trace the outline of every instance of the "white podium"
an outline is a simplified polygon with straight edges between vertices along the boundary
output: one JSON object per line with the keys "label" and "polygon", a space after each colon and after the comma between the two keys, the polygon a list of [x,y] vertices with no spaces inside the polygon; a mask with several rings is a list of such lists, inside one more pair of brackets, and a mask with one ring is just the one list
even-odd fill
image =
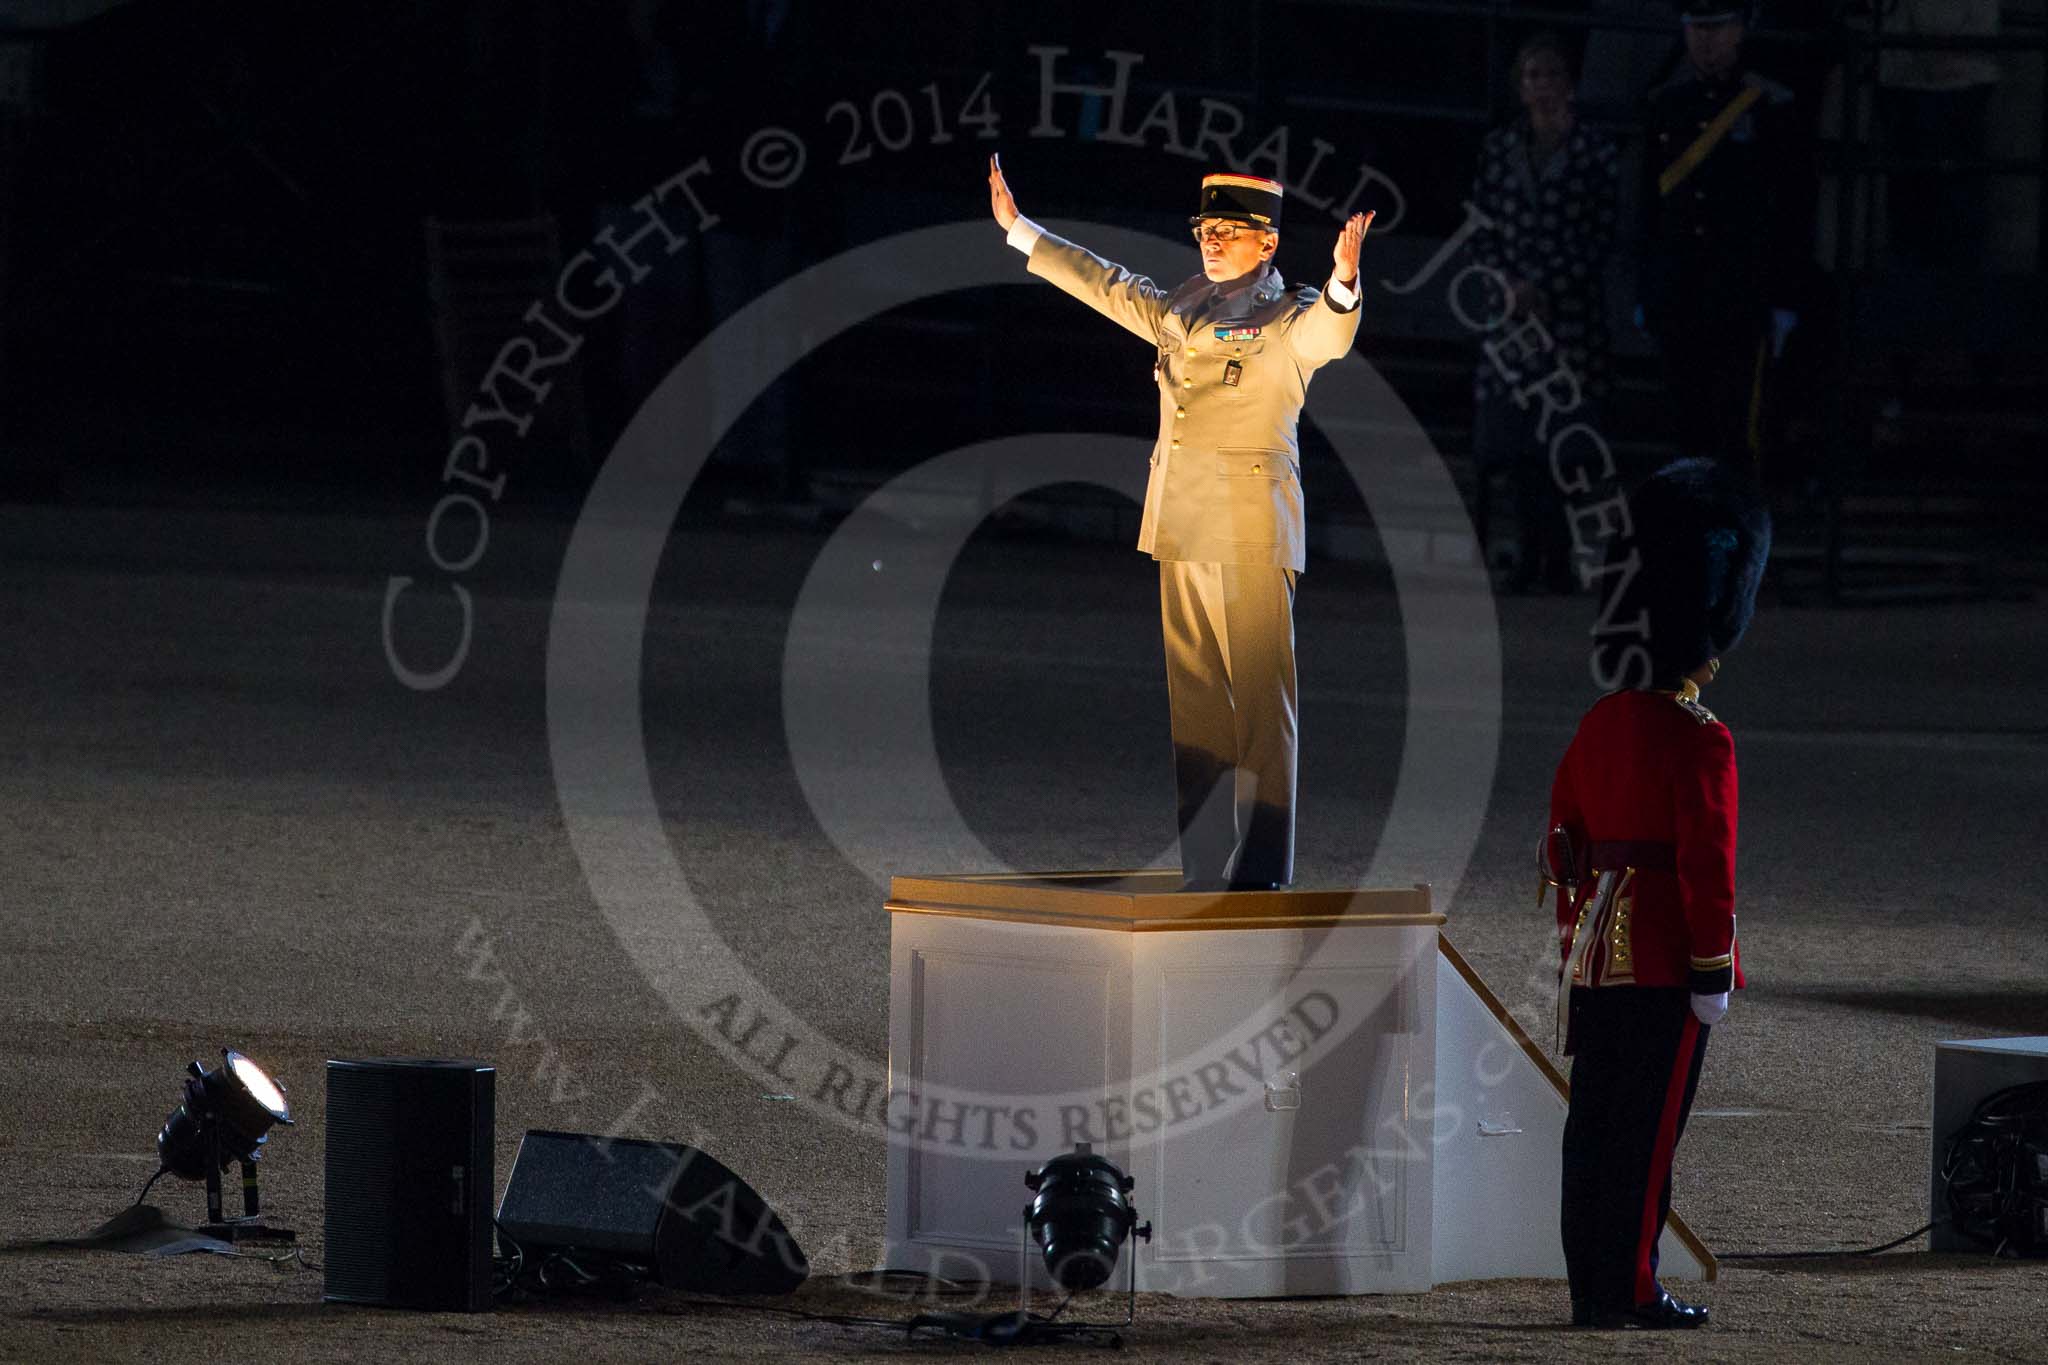
{"label": "white podium", "polygon": [[[1440,934],[1427,889],[1181,894],[1176,872],[896,877],[892,890],[887,1265],[966,1281],[1049,1283],[1024,1237],[1025,1173],[1085,1141],[1136,1180],[1132,1200],[1155,1239],[1126,1244],[1141,1289],[1191,1296],[1249,1297],[1421,1291],[1448,1280],[1564,1275],[1557,1225],[1561,1135],[1566,1108],[1562,1077]],[[1714,1279],[1714,1259],[1674,1214],[1660,1241],[1661,1272],[1669,1279]]]}
{"label": "white podium", "polygon": [[1151,1243],[1132,1243],[1140,1289],[1190,1295],[1251,1296],[1416,1291],[1432,1282],[1429,1082],[1435,1068],[1436,926],[1427,890],[1181,894],[1179,874],[1149,872],[896,878],[892,886],[890,1065],[892,1111],[903,1119],[888,1158],[890,1264],[951,1277],[1016,1280],[1027,1172],[1084,1140],[1135,1179],[1134,1205],[1158,1231]]}

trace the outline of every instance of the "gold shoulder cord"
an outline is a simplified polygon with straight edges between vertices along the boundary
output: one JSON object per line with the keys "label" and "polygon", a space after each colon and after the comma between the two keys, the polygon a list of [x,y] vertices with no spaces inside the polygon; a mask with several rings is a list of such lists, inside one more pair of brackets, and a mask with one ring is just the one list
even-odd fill
{"label": "gold shoulder cord", "polygon": [[1738,119],[1760,98],[1763,92],[1760,86],[1748,85],[1734,97],[1679,156],[1659,174],[1658,185],[1660,197],[1669,196],[1705,159]]}

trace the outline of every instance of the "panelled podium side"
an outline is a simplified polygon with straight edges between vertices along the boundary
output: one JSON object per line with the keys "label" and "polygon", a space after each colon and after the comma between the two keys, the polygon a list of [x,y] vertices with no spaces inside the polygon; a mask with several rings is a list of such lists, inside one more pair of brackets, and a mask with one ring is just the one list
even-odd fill
{"label": "panelled podium side", "polygon": [[1137,1181],[1132,1200],[1156,1236],[1133,1245],[1140,1289],[1191,1295],[1251,1296],[1416,1291],[1432,1284],[1428,1085],[1435,1068],[1436,926],[1427,891],[1181,893],[1176,872],[896,877],[891,892],[890,1084],[906,1132],[889,1146],[888,1223],[891,1264],[954,1277],[1016,1281],[1023,1238],[1024,1173],[1086,1141]]}
{"label": "panelled podium side", "polygon": [[[1132,1200],[1154,1239],[1125,1244],[1142,1290],[1192,1296],[1250,1297],[1423,1291],[1444,1280],[1564,1273],[1556,1231],[1558,1155],[1564,1112],[1561,1078],[1440,934],[1428,889],[1183,893],[1175,871],[896,877],[892,883],[887,1265],[961,1280],[1049,1284],[1024,1235],[1025,1173],[1085,1141],[1136,1180]],[[1674,1216],[1659,1248],[1667,1277],[1712,1279],[1714,1261]]]}

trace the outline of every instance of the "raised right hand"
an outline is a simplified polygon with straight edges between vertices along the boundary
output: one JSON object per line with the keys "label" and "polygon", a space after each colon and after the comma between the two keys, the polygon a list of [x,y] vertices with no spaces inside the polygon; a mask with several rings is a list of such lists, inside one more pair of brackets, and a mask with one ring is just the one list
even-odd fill
{"label": "raised right hand", "polygon": [[992,212],[1000,226],[1007,232],[1018,219],[1019,213],[1015,200],[1008,187],[1000,166],[998,154],[990,157],[988,178]]}

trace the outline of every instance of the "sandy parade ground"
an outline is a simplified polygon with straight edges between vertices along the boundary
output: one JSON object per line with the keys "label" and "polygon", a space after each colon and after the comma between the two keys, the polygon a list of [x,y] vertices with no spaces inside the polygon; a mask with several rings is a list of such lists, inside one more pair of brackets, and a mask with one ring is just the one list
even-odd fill
{"label": "sandy parade ground", "polygon": [[[79,1236],[124,1206],[155,1167],[152,1143],[190,1060],[242,1048],[286,1083],[296,1120],[263,1158],[267,1206],[321,1259],[324,1059],[376,1055],[468,1055],[496,1064],[498,1178],[527,1127],[690,1140],[741,1173],[779,1209],[813,1257],[813,1281],[777,1307],[904,1319],[930,1303],[859,1277],[883,1262],[884,1147],[732,1068],[656,988],[600,908],[568,838],[550,750],[549,626],[567,523],[504,517],[473,575],[474,630],[459,678],[431,693],[397,683],[379,624],[387,580],[418,560],[416,516],[0,508],[9,662],[0,680],[0,841],[6,950],[0,953],[0,1242]],[[1757,623],[1708,699],[1735,732],[1742,772],[1741,937],[1752,983],[1716,1031],[1677,1172],[1676,1206],[1717,1253],[1867,1247],[1926,1223],[1934,1044],[1945,1039],[2048,1034],[2041,809],[2048,798],[2048,730],[2038,712],[2044,609],[2022,600],[1831,609],[1783,604],[1767,592]],[[824,533],[724,522],[675,532],[646,612],[640,666],[644,747],[667,836],[715,935],[813,1029],[876,1059],[887,1051],[887,873],[966,870],[924,831],[901,828],[889,866],[864,866],[824,836],[788,744],[784,672]],[[1170,847],[1170,772],[1151,565],[1124,549],[987,534],[953,566],[931,637],[931,714],[947,791],[985,848],[1015,868],[1143,866]],[[1424,734],[1405,661],[1431,631],[1433,604],[1367,566],[1316,563],[1302,582],[1297,621],[1303,679],[1300,885],[1356,886],[1376,863],[1434,883],[1451,939],[1537,1037],[1543,1037],[1549,934],[1528,866],[1552,766],[1594,691],[1584,659],[1589,598],[1506,598],[1495,604],[1501,693],[1495,768],[1445,821],[1485,814],[1465,866],[1430,866],[1439,850],[1379,847],[1403,747]],[[1411,1296],[1265,1301],[1141,1298],[1125,1350],[1151,1359],[1604,1359],[2048,1359],[2048,1265],[1926,1252],[1924,1237],[1880,1257],[1723,1263],[1708,1331],[1660,1337],[1569,1332],[1560,1281],[1470,1282]],[[648,1293],[632,1303],[533,1301],[470,1317],[325,1306],[318,1273],[233,1259],[12,1251],[0,1280],[0,1358],[205,1361],[253,1349],[305,1359],[601,1360],[971,1354],[984,1350]],[[844,694],[899,686],[890,657],[863,655],[852,631]],[[149,1198],[180,1222],[200,1221],[198,1187],[164,1179]],[[420,615],[398,645],[418,656],[442,647],[451,618]]]}

